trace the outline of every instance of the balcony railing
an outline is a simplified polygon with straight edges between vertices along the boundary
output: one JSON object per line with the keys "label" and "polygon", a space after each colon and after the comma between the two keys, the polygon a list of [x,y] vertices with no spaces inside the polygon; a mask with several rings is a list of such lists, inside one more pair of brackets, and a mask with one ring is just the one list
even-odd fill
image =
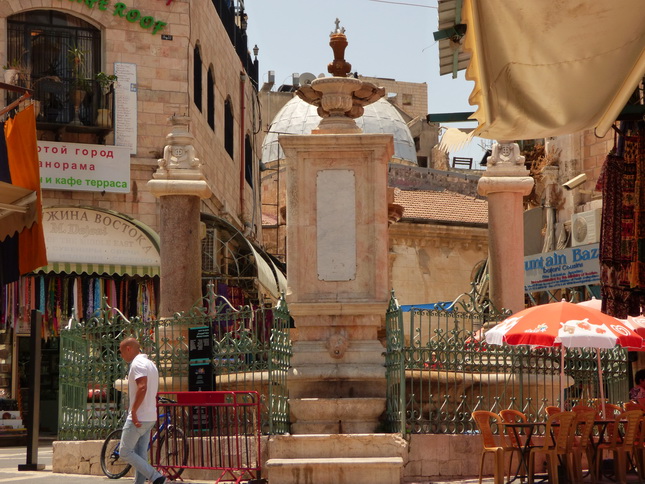
{"label": "balcony railing", "polygon": [[[53,76],[48,76],[26,82],[20,78],[16,84],[32,89],[36,107],[37,123],[38,129],[51,130],[60,130],[95,133],[102,135],[112,130],[113,122],[112,118],[114,110],[114,96],[112,88],[108,93],[103,93],[97,81],[87,80],[87,88],[82,90],[77,89],[74,82],[70,79],[63,79]],[[7,102],[12,102],[18,95],[14,93],[7,93]]]}

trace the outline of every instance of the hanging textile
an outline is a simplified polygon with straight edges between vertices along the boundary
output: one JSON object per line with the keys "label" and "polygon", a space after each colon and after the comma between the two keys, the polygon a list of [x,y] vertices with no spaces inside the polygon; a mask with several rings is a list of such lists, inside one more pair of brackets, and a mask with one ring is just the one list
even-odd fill
{"label": "hanging textile", "polygon": [[642,136],[626,136],[622,138],[623,157],[612,153],[605,160],[597,187],[602,190],[603,198],[600,245],[600,258],[602,309],[606,314],[623,319],[630,315],[641,314],[642,296],[645,280],[643,269],[645,250],[645,216],[642,211],[645,207],[642,178],[645,174]]}
{"label": "hanging textile", "polygon": [[641,132],[640,136],[627,137],[626,144],[625,158],[633,161],[634,180],[633,199],[633,208],[634,230],[632,241],[632,248],[630,267],[629,282],[630,288],[641,289],[645,289],[645,132]]}
{"label": "hanging textile", "polygon": [[47,264],[46,250],[42,224],[42,207],[41,203],[39,165],[34,107],[32,104],[5,123],[5,132],[7,153],[10,175],[12,184],[35,191],[37,195],[36,208],[37,217],[35,223],[30,227],[23,229],[19,235],[18,256],[20,274],[25,274]]}

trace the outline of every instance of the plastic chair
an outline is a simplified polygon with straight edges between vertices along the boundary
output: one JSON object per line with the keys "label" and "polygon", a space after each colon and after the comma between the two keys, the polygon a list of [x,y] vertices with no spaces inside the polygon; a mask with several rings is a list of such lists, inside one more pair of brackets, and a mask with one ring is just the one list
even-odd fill
{"label": "plastic chair", "polygon": [[[604,452],[608,451],[613,453],[615,478],[618,483],[626,484],[626,469],[627,471],[628,454],[634,451],[634,444],[640,426],[640,422],[644,412],[640,410],[631,410],[622,413],[615,417],[615,421],[613,425],[616,430],[612,433],[610,442],[599,443],[595,457],[596,475],[600,476],[601,465]],[[617,431],[622,424],[623,431],[622,434]]]}
{"label": "plastic chair", "polygon": [[596,413],[605,419],[614,419],[618,415],[624,412],[625,410],[622,406],[614,404],[606,403],[605,408],[606,415],[604,417],[602,414],[602,404],[598,403],[595,409]]}
{"label": "plastic chair", "polygon": [[480,432],[483,447],[480,460],[479,479],[479,484],[482,484],[482,477],[485,458],[486,454],[493,454],[495,459],[494,474],[494,484],[504,484],[504,465],[505,453],[507,446],[500,444],[497,437],[492,430],[491,425],[496,424],[501,422],[501,418],[497,413],[480,410],[472,413],[472,417],[476,424]]}
{"label": "plastic chair", "polygon": [[[500,410],[499,415],[504,423],[508,423],[527,422],[528,420],[525,414],[520,411],[511,409]],[[505,433],[507,437],[508,447],[516,449],[521,453],[527,442],[522,442],[521,438],[518,438],[518,434],[509,427],[505,428]],[[512,470],[513,456],[515,452],[512,452],[509,459],[508,474],[508,478],[507,482],[510,482],[512,474]],[[522,457],[520,453],[520,460]]]}
{"label": "plastic chair", "polygon": [[[572,442],[572,473],[574,478],[574,482],[580,483],[583,481],[582,468],[582,453],[586,455],[589,468],[592,478],[592,482],[596,482],[597,477],[595,473],[593,462],[593,449],[590,445],[591,436],[594,426],[596,416],[594,408],[589,411],[576,412],[576,417],[574,431],[570,433],[573,437]],[[575,435],[578,429],[579,434]]]}
{"label": "plastic chair", "polygon": [[561,412],[561,411],[560,407],[556,406],[547,406],[545,409],[547,416],[550,416]]}
{"label": "plastic chair", "polygon": [[[634,443],[634,448],[633,452],[636,459],[638,475],[641,480],[645,479],[645,417],[643,417],[640,422],[639,431]],[[627,411],[632,410],[627,408],[627,402],[625,405]]]}
{"label": "plastic chair", "polygon": [[[545,438],[543,446],[531,448],[529,455],[529,470],[528,483],[532,484],[534,479],[535,457],[536,453],[543,453],[547,457],[549,482],[553,484],[558,484],[558,465],[559,461],[558,456],[563,456],[571,481],[575,480],[572,475],[572,463],[569,462],[572,455],[572,439],[575,434],[576,426],[575,427],[576,414],[572,412],[561,412],[549,417],[546,423]],[[554,426],[558,428],[557,435],[554,431]]]}
{"label": "plastic chair", "polygon": [[624,407],[625,411],[636,410],[640,410],[644,412],[645,414],[645,406],[633,401],[629,401],[624,404]]}

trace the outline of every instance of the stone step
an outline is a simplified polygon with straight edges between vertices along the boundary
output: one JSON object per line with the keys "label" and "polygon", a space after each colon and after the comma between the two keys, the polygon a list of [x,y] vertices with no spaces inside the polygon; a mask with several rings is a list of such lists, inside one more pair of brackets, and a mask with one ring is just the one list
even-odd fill
{"label": "stone step", "polygon": [[407,443],[399,434],[323,434],[301,435],[285,435],[270,437],[268,444],[269,457],[278,459],[291,458],[297,459],[304,458],[356,457],[369,458],[402,457],[407,454]]}
{"label": "stone step", "polygon": [[365,457],[361,458],[353,457],[333,458],[274,459],[269,459],[266,464],[268,481],[272,483],[288,483],[297,484],[301,483],[330,484],[400,484],[403,462],[402,457]]}
{"label": "stone step", "polygon": [[374,433],[379,427],[379,418],[386,408],[386,398],[289,398],[291,422],[291,430],[296,434],[341,434]]}

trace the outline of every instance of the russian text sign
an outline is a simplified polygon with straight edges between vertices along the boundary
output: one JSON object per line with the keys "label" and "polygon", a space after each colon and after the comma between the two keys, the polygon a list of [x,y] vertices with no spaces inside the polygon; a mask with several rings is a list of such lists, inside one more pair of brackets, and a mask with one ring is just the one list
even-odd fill
{"label": "russian text sign", "polygon": [[104,192],[111,192],[126,193],[130,192],[130,148],[110,145],[99,145],[45,141],[37,141],[40,169],[41,188],[48,189]]}

